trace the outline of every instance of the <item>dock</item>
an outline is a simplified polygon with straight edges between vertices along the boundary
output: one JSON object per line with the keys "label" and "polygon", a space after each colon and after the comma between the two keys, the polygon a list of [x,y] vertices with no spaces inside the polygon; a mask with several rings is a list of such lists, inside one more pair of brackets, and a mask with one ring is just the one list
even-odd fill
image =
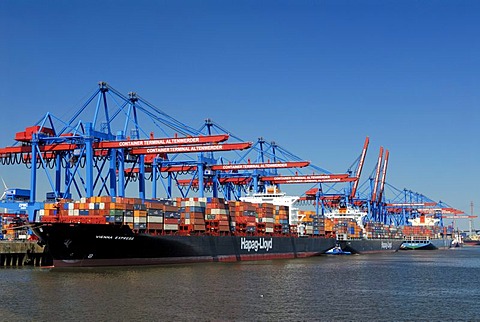
{"label": "dock", "polygon": [[38,267],[43,266],[52,266],[52,260],[48,253],[46,253],[44,247],[39,245],[36,241],[10,241],[2,240],[0,243],[0,267],[13,267],[36,266]]}

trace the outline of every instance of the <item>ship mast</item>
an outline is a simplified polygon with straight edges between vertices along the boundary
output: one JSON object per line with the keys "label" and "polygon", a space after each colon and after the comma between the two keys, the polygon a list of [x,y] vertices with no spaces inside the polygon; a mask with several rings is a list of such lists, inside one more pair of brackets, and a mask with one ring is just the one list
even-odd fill
{"label": "ship mast", "polygon": [[471,201],[470,206],[471,214],[472,218],[469,221],[469,236],[472,236],[473,234],[473,210],[474,206],[473,201]]}

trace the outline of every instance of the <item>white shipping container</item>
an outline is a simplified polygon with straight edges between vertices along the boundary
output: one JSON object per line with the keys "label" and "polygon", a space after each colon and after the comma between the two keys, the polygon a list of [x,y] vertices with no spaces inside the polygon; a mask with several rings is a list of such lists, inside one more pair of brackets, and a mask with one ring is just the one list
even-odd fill
{"label": "white shipping container", "polygon": [[146,217],[133,217],[133,222],[136,223],[146,223],[147,221],[146,222]]}
{"label": "white shipping container", "polygon": [[179,226],[178,224],[164,224],[164,230],[178,230]]}
{"label": "white shipping container", "polygon": [[210,212],[211,214],[216,215],[218,214],[225,215],[229,214],[229,211],[226,209],[221,209],[213,208],[215,209],[211,209]]}
{"label": "white shipping container", "polygon": [[257,222],[268,223],[275,223],[275,222],[274,218],[257,218],[260,220]]}
{"label": "white shipping container", "polygon": [[95,203],[88,203],[88,209],[90,210],[94,210],[95,208]]}
{"label": "white shipping container", "polygon": [[163,217],[157,216],[148,216],[148,222],[151,223],[163,223]]}
{"label": "white shipping container", "polygon": [[265,230],[266,233],[273,233],[274,229],[269,227],[266,227]]}

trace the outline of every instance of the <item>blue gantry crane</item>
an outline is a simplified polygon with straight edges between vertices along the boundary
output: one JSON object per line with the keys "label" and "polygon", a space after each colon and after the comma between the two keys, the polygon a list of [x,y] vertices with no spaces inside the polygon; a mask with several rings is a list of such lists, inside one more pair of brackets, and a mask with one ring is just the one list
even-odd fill
{"label": "blue gantry crane", "polygon": [[[2,165],[23,164],[30,170],[30,186],[22,200],[4,200],[3,207],[28,211],[31,221],[35,220],[35,211],[42,208],[44,198],[38,198],[39,177],[43,170],[43,184],[47,186],[46,200],[69,199],[106,195],[116,197],[137,194],[139,198],[157,198],[161,195],[169,199],[178,194],[184,198],[195,192],[200,198],[210,193],[214,198],[220,196],[228,200],[237,200],[244,194],[264,191],[271,185],[279,186],[288,184],[313,185],[299,201],[316,204],[318,214],[322,213],[324,207],[332,207],[344,203],[368,208],[369,220],[402,224],[415,214],[403,207],[400,213],[387,202],[384,192],[389,154],[381,149],[374,176],[369,178],[369,194],[360,192],[360,178],[369,143],[367,136],[361,154],[354,163],[355,170],[335,174],[302,159],[273,141],[258,138],[256,142],[245,141],[208,118],[198,130],[175,119],[134,92],[124,95],[106,83],[101,81],[98,87],[68,120],[63,120],[51,113],[46,113],[38,122],[15,135],[15,143],[0,150],[0,161]],[[404,203],[410,203],[405,194]]]}

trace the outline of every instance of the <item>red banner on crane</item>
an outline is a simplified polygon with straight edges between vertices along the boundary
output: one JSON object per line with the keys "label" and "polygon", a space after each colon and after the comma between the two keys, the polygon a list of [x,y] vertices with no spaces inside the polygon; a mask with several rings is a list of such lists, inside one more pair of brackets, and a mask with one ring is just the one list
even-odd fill
{"label": "red banner on crane", "polygon": [[321,175],[308,175],[286,176],[267,176],[259,178],[262,181],[267,181],[277,183],[322,183],[349,182],[354,181],[358,178],[351,177],[347,174],[325,174]]}
{"label": "red banner on crane", "polygon": [[328,183],[347,182],[351,182],[356,180],[356,178],[352,177],[350,178],[345,178],[319,179],[300,179],[280,180],[272,180],[271,182],[278,184],[293,184],[314,183]]}
{"label": "red banner on crane", "polygon": [[412,203],[390,203],[385,206],[390,207],[416,207],[421,206],[432,207],[437,205],[437,203],[433,202],[417,202],[419,203],[414,202]]}
{"label": "red banner on crane", "polygon": [[[245,184],[249,183],[252,179],[249,177],[234,177],[230,178],[218,178],[219,183],[222,184],[231,183],[237,185]],[[191,184],[194,187],[198,187],[198,179],[194,179],[193,181],[189,179],[181,179],[176,181],[179,186],[187,186]],[[205,180],[203,185],[210,186],[213,184],[212,180]]]}
{"label": "red banner on crane", "polygon": [[293,161],[291,162],[285,162],[263,163],[258,163],[236,164],[215,165],[211,166],[212,171],[213,170],[229,171],[230,170],[241,170],[260,169],[281,168],[285,168],[306,167],[311,163],[308,161]]}
{"label": "red banner on crane", "polygon": [[[62,143],[61,144],[41,145],[37,146],[41,152],[67,151],[69,151],[74,150],[78,148],[76,144],[72,144]],[[11,146],[9,147],[1,148],[0,151],[0,155],[16,153],[31,153],[32,151],[32,147],[30,146]]]}
{"label": "red banner on crane", "polygon": [[97,143],[95,147],[100,148],[123,148],[138,147],[157,146],[180,145],[193,144],[216,143],[224,142],[229,138],[229,134],[224,134],[220,135],[203,136],[191,137],[169,138],[154,139],[136,140],[110,141],[105,141]]}
{"label": "red banner on crane", "polygon": [[185,153],[206,152],[225,151],[238,150],[242,150],[248,148],[252,146],[252,142],[245,142],[241,143],[230,143],[210,145],[189,146],[167,147],[143,148],[134,148],[130,153],[135,155],[144,154],[154,154],[177,153]]}
{"label": "red banner on crane", "polygon": [[[178,145],[193,144],[216,143],[224,142],[229,138],[229,134],[224,134],[220,135],[205,136],[191,137],[171,138],[157,139],[135,140],[111,141],[106,141],[98,142],[93,144],[93,149],[124,148],[134,147],[157,146]],[[82,144],[62,143],[55,143],[53,144],[39,145],[39,151],[44,152],[71,151],[82,147]],[[5,155],[19,153],[32,153],[32,149],[31,146],[9,146],[11,147],[0,148],[0,157]]]}
{"label": "red banner on crane", "polygon": [[442,215],[442,218],[447,219],[474,219],[478,217],[474,215],[473,215]]}

